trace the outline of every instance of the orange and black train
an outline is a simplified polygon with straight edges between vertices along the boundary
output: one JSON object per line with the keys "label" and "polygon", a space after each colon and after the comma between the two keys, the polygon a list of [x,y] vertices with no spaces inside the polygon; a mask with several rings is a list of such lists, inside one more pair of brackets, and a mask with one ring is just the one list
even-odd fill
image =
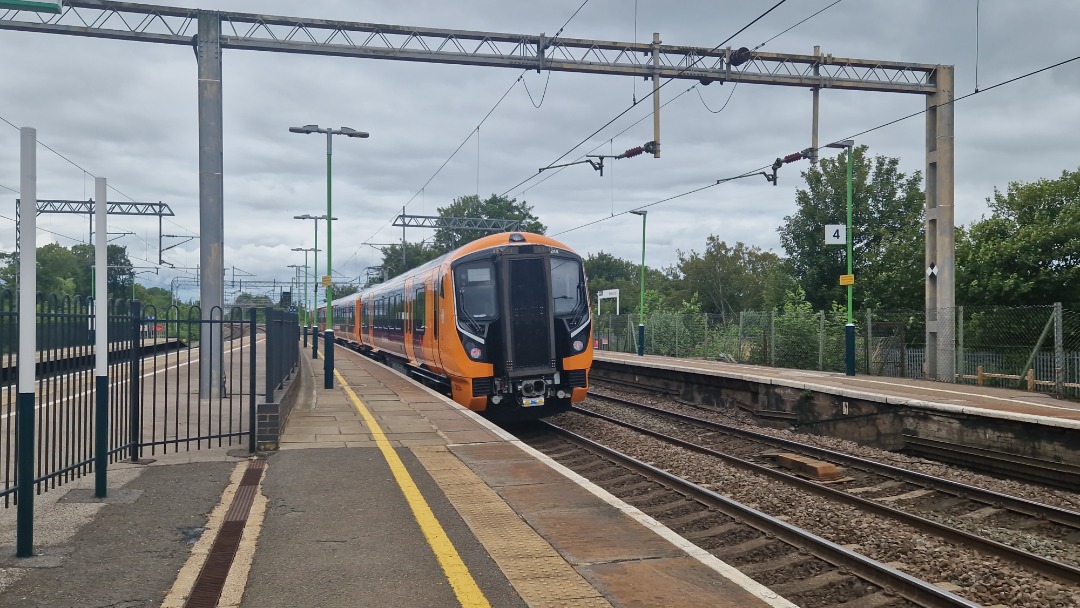
{"label": "orange and black train", "polygon": [[[450,394],[457,403],[496,419],[511,420],[537,418],[556,413],[585,398],[593,356],[591,318],[586,280],[581,257],[561,243],[543,235],[515,232],[486,236],[387,281],[332,302],[335,339]],[[325,330],[325,307],[318,309],[319,330]]]}

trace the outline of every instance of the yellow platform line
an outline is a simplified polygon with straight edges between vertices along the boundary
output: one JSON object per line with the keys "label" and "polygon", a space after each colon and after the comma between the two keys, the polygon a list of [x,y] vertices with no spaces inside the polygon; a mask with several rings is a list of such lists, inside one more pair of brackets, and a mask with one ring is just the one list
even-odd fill
{"label": "yellow platform line", "polygon": [[489,603],[475,581],[394,449],[371,413],[347,383],[342,375],[335,368],[334,373],[343,389],[358,412],[370,427],[375,441],[392,472],[410,507],[417,522],[440,564],[456,595],[458,600],[464,608],[491,608]]}

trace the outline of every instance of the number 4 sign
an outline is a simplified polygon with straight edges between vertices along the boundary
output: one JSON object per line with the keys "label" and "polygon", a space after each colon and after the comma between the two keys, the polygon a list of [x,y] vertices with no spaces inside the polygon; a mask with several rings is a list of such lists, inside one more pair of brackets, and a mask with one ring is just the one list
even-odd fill
{"label": "number 4 sign", "polygon": [[846,225],[841,224],[839,225],[825,225],[825,245],[847,245],[846,235],[847,229]]}

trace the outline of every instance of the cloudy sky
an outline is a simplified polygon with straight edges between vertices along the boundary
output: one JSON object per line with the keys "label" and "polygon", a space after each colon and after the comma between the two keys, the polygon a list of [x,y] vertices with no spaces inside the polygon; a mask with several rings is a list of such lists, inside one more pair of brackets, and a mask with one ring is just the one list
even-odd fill
{"label": "cloudy sky", "polygon": [[[410,214],[431,214],[460,195],[504,193],[561,155],[646,93],[646,83],[630,77],[529,72],[517,83],[520,70],[225,50],[224,58],[225,261],[227,278],[289,281],[304,256],[289,250],[313,245],[313,224],[292,219],[295,214],[326,212],[324,139],[288,133],[290,125],[348,126],[371,132],[370,140],[337,139],[334,148],[334,275],[344,281],[381,262],[374,245],[401,240],[401,229],[389,226],[404,204]],[[165,234],[196,235],[199,227],[196,63],[191,48],[0,30],[0,117],[18,126],[35,126],[41,141],[134,200],[167,202],[177,214],[164,223]],[[729,83],[691,88],[694,81],[678,80],[661,90],[662,101],[674,100],[661,112],[663,158],[639,157],[607,165],[603,178],[586,166],[573,167],[508,192],[529,204],[552,234],[584,255],[604,251],[629,260],[640,255],[641,219],[624,212],[753,169],[810,145],[811,93],[804,89]],[[1063,0],[980,2],[976,46],[976,0],[845,0],[763,46],[762,51],[811,54],[815,44],[834,56],[955,65],[957,97],[1080,54],[1074,31],[1080,4]],[[984,199],[1013,180],[1030,181],[1077,169],[1076,136],[1080,129],[1080,65],[1080,60],[957,103],[956,114],[956,222],[964,225],[988,213]],[[648,208],[647,263],[657,268],[677,262],[678,251],[702,250],[709,234],[783,253],[775,230],[794,209],[795,189],[802,185],[799,164],[783,168],[776,188],[762,178],[744,179]],[[524,3],[489,0],[377,2],[370,0],[234,0],[171,0],[176,6],[417,26],[552,35],[582,4],[581,0]],[[648,42],[655,31],[665,44],[714,47],[763,12],[774,2],[590,0],[568,24],[563,37]],[[923,96],[826,90],[821,93],[821,143],[837,140],[925,108]],[[126,245],[143,284],[168,288],[175,277],[194,277],[199,255],[197,239],[163,253],[177,269],[159,268],[157,219],[110,218],[117,243]],[[919,116],[858,138],[872,153],[899,157],[905,173],[924,170],[924,118]],[[15,248],[14,201],[19,184],[18,131],[0,121],[0,251]],[[93,196],[93,177],[44,148],[39,148],[39,199],[86,199]],[[652,139],[652,125],[644,102],[570,154],[619,152]],[[833,0],[789,0],[729,44],[754,48],[830,4]],[[39,218],[38,244],[56,241],[66,246],[88,239],[86,217],[47,215]],[[426,229],[409,229],[409,242],[432,236]],[[475,133],[478,124],[508,89],[509,93]],[[180,288],[182,298],[198,297],[196,288]],[[423,187],[462,142],[461,150]]]}

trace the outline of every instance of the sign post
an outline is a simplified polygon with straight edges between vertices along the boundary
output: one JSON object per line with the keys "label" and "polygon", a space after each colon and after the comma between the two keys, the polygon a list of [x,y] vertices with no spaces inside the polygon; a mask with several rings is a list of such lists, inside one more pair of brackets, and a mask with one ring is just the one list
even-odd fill
{"label": "sign post", "polygon": [[611,289],[609,290],[602,290],[597,292],[597,316],[600,317],[600,309],[601,301],[605,299],[616,299],[616,315],[620,314],[620,289]]}

